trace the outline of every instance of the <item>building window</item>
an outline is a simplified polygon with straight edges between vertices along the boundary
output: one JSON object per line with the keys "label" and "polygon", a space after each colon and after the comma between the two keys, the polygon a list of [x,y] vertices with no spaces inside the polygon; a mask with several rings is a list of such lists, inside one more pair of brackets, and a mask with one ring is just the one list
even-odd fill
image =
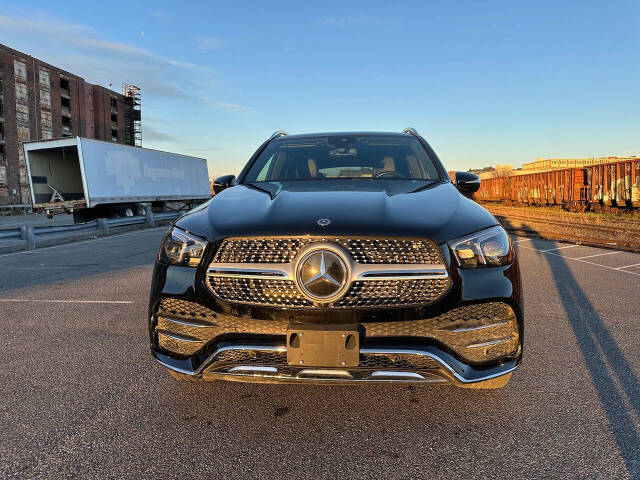
{"label": "building window", "polygon": [[117,113],[111,113],[111,121],[117,123],[118,119]]}
{"label": "building window", "polygon": [[29,107],[26,105],[20,104],[16,104],[16,119],[18,123],[25,124],[29,124],[30,117],[29,114]]}
{"label": "building window", "polygon": [[28,103],[28,90],[26,85],[21,83],[16,83],[15,88],[16,101]]}
{"label": "building window", "polygon": [[64,96],[69,97],[70,95],[70,83],[68,79],[61,77],[60,80],[60,92],[61,96],[66,97]]}
{"label": "building window", "polygon": [[117,109],[117,98],[115,97],[110,97],[110,104],[112,108]]}
{"label": "building window", "polygon": [[50,111],[41,110],[41,124],[42,128],[52,128],[52,115]]}
{"label": "building window", "polygon": [[114,129],[112,129],[111,133],[113,142],[117,142],[118,140],[118,130]]}
{"label": "building window", "polygon": [[71,116],[70,101],[70,100],[71,99],[62,97],[61,100],[61,114],[68,117]]}
{"label": "building window", "polygon": [[39,82],[42,87],[49,87],[50,85],[50,79],[49,72],[46,70],[40,67],[39,72]]}
{"label": "building window", "polygon": [[50,108],[51,108],[51,99],[49,90],[40,89],[40,103],[41,107]]}
{"label": "building window", "polygon": [[26,81],[27,77],[26,63],[24,61],[16,60],[14,58],[14,74],[16,79]]}
{"label": "building window", "polygon": [[65,136],[70,136],[72,133],[72,129],[71,118],[64,116],[63,116],[61,120],[62,126],[62,135]]}

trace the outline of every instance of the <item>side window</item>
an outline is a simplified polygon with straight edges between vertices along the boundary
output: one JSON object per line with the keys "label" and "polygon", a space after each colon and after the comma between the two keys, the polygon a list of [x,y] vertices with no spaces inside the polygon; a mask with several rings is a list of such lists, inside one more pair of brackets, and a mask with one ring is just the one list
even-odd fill
{"label": "side window", "polygon": [[275,156],[275,151],[265,163],[264,167],[262,169],[258,174],[256,178],[256,181],[261,182],[261,181],[265,181],[267,177],[267,175],[273,162],[273,160]]}

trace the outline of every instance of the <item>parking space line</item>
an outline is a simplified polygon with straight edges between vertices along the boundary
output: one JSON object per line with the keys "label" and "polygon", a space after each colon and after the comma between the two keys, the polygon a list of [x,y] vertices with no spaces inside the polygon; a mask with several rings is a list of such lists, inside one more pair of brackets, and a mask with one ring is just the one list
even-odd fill
{"label": "parking space line", "polygon": [[8,270],[35,270],[58,269],[65,269],[88,268],[148,268],[154,265],[87,265],[65,266],[54,266],[44,265],[46,266],[25,267],[9,266],[5,266],[1,268]]}
{"label": "parking space line", "polygon": [[551,252],[530,247],[526,246],[522,246],[522,248],[529,249],[537,252],[555,256],[563,258],[563,259],[576,261],[582,263],[588,264],[607,269],[621,272],[638,276],[640,276],[640,273],[636,272],[626,271],[628,270],[622,270],[618,268],[604,265],[577,258],[568,257],[555,252]]}
{"label": "parking space line", "polygon": [[559,247],[543,250],[541,251],[546,252],[564,249],[578,247],[583,245],[569,245],[567,246]]}
{"label": "parking space line", "polygon": [[636,263],[638,264],[633,264],[620,267],[616,267],[616,270],[622,270],[628,268],[640,266],[640,263]]}
{"label": "parking space line", "polygon": [[616,251],[612,252],[608,252],[599,254],[590,255],[581,257],[578,257],[575,259],[579,260],[587,258],[597,257],[600,256],[616,254],[621,253],[620,251]]}
{"label": "parking space line", "polygon": [[34,302],[43,303],[69,303],[92,304],[133,304],[133,301],[104,300],[71,300],[49,299],[4,299],[0,298],[0,302],[7,303],[36,303]]}

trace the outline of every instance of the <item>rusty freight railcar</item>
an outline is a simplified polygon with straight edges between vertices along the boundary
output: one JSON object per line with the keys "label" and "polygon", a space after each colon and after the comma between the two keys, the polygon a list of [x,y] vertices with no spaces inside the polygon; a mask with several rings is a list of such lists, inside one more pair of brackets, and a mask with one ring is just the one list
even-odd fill
{"label": "rusty freight railcar", "polygon": [[481,186],[474,196],[475,199],[484,201],[509,203],[511,191],[511,182],[509,177],[497,177],[495,178],[483,179],[481,182]]}
{"label": "rusty freight railcar", "polygon": [[566,166],[569,162],[561,163],[560,167],[544,171],[520,172],[507,177],[483,179],[478,193],[475,198],[479,200],[529,205],[561,205],[568,210],[604,209],[640,209],[640,158],[634,157],[622,158],[610,157],[586,159],[574,162],[573,166]]}

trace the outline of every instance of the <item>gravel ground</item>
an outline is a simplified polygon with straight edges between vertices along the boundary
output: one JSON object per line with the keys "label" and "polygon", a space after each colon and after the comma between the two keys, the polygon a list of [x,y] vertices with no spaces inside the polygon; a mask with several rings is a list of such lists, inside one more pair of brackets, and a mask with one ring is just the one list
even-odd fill
{"label": "gravel ground", "polygon": [[570,212],[562,210],[560,206],[507,206],[495,203],[484,203],[483,206],[493,213],[507,229],[519,234],[520,230],[533,231],[540,237],[555,240],[575,242],[613,248],[623,248],[640,253],[640,217],[637,212],[624,211],[600,213],[592,212]]}
{"label": "gravel ground", "polygon": [[28,252],[0,256],[0,426],[0,478],[244,478],[249,477],[342,478],[640,478],[640,324],[638,320],[640,269],[640,255],[522,238],[518,242],[526,299],[525,360],[506,389],[498,391],[461,390],[454,387],[268,385],[231,383],[183,384],[170,377],[149,355],[145,313],[153,258],[164,229],[160,228]]}

